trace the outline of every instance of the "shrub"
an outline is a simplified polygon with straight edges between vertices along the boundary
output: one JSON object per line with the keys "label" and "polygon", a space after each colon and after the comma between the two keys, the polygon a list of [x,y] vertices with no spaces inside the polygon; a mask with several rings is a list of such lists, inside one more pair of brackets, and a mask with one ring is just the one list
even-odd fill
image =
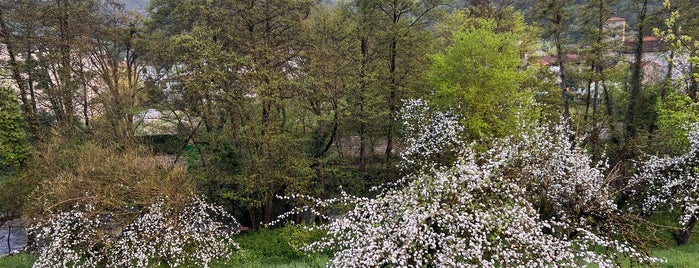
{"label": "shrub", "polygon": [[26,213],[31,220],[29,234],[33,239],[40,255],[34,267],[92,267],[99,266],[122,267],[140,267],[161,263],[171,266],[187,264],[206,265],[214,259],[227,256],[235,245],[229,236],[237,231],[237,222],[219,207],[210,204],[194,194],[194,184],[186,175],[186,170],[179,166],[168,166],[157,158],[141,150],[119,146],[109,147],[88,142],[78,145],[72,145],[59,142],[48,142],[42,146],[28,165],[36,168],[24,174],[26,181],[36,181],[38,185],[30,196]]}
{"label": "shrub", "polygon": [[[230,236],[237,231],[236,222],[221,208],[209,204],[199,197],[194,197],[181,207],[168,207],[162,199],[157,199],[153,204],[141,210],[141,214],[125,227],[119,226],[114,219],[117,215],[97,213],[92,205],[77,206],[72,210],[50,214],[48,217],[35,223],[28,231],[37,241],[39,248],[39,257],[33,267],[96,267],[105,265],[109,267],[146,267],[165,264],[171,267],[176,267],[185,264],[193,264],[207,267],[212,260],[228,257],[231,253],[231,247],[237,247]],[[231,221],[226,224],[220,220]]]}
{"label": "shrub", "polygon": [[[595,264],[601,267],[619,266],[620,259],[625,258],[635,263],[657,261],[638,249],[641,245],[631,239],[633,223],[615,206],[610,185],[616,176],[605,172],[610,168],[604,163],[595,163],[576,139],[571,139],[571,132],[565,125],[549,126],[528,126],[522,135],[495,140],[492,147],[479,154],[469,147],[455,148],[456,159],[452,164],[440,162],[401,179],[397,184],[388,186],[375,198],[355,197],[347,195],[328,200],[310,199],[314,204],[305,208],[315,212],[334,205],[350,206],[348,212],[338,218],[328,218],[328,224],[317,227],[329,235],[307,246],[308,251],[333,251],[332,265],[339,267],[367,267],[390,266],[413,267],[533,267],[566,266],[575,267]],[[428,136],[435,133],[419,133]]]}
{"label": "shrub", "polygon": [[641,210],[646,216],[662,209],[667,209],[679,215],[678,222],[682,229],[676,234],[676,239],[679,244],[687,243],[694,227],[699,219],[699,125],[694,125],[688,133],[689,147],[685,153],[677,156],[651,156],[640,164],[639,171],[629,183],[638,187],[632,193],[642,200]]}

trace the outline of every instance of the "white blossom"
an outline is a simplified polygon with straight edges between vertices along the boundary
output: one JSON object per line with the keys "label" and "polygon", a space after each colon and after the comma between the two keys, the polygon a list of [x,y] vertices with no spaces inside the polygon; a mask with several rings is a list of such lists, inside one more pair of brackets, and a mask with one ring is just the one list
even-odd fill
{"label": "white blossom", "polygon": [[[636,262],[651,262],[657,260],[638,250],[624,238],[615,222],[621,214],[614,204],[609,185],[612,178],[604,173],[608,168],[607,162],[595,163],[570,135],[570,130],[563,125],[530,127],[521,135],[498,140],[485,153],[477,153],[468,148],[422,146],[417,144],[421,138],[442,134],[420,133],[409,145],[419,147],[406,149],[409,159],[420,159],[419,153],[435,154],[454,153],[458,156],[452,164],[426,165],[430,169],[424,169],[403,178],[396,184],[384,187],[382,192],[375,198],[355,197],[344,194],[339,198],[323,200],[300,196],[286,198],[308,198],[315,204],[298,210],[307,209],[315,213],[337,204],[352,207],[340,218],[328,218],[329,223],[316,227],[328,232],[326,237],[307,246],[306,251],[333,251],[332,267],[550,267],[584,267],[592,263],[602,267],[616,267],[620,255]],[[439,129],[441,133],[456,131]],[[429,127],[420,130],[429,131]]]}
{"label": "white blossom", "polygon": [[679,213],[678,223],[682,226],[686,226],[692,217],[699,215],[699,125],[693,125],[687,135],[691,146],[684,154],[677,156],[651,156],[645,161],[640,164],[639,171],[629,183],[641,190],[632,192],[643,199],[641,210],[646,214],[650,214],[662,208],[666,208]]}
{"label": "white blossom", "polygon": [[238,246],[232,239],[232,235],[237,232],[237,221],[221,208],[210,204],[199,197],[194,197],[183,206],[178,208],[170,206],[161,198],[156,199],[151,205],[141,210],[137,217],[126,226],[122,226],[114,219],[117,215],[97,215],[91,205],[76,206],[70,211],[51,212],[47,218],[37,221],[35,225],[28,230],[30,235],[34,236],[39,246],[39,257],[32,267],[146,267],[163,264],[174,267],[186,264],[191,264],[207,267],[212,260],[230,257],[232,250]]}

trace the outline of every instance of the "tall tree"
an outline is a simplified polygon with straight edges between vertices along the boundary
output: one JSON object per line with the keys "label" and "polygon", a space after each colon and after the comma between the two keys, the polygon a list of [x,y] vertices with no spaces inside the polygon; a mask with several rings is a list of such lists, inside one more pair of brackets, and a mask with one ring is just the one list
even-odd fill
{"label": "tall tree", "polygon": [[[298,94],[300,54],[303,50],[301,23],[310,13],[312,2],[307,0],[289,1],[236,1],[222,0],[213,2],[201,1],[186,3],[178,1],[155,1],[151,3],[151,18],[150,23],[155,41],[150,54],[162,65],[166,80],[164,85],[174,90],[172,108],[182,108],[187,116],[195,120],[201,119],[203,129],[190,128],[191,134],[185,141],[192,141],[200,147],[200,165],[207,167],[222,159],[219,154],[239,154],[240,169],[238,174],[215,174],[225,179],[214,183],[232,182],[222,195],[237,201],[243,200],[245,210],[252,224],[271,221],[276,207],[275,196],[293,185],[295,178],[299,182],[307,180],[307,168],[306,158],[292,153],[297,147],[290,130],[296,121],[289,119],[291,111],[290,103]],[[173,42],[166,48],[175,55],[158,53],[158,40],[167,37]],[[233,146],[228,148],[217,142],[225,141],[226,137],[236,141],[225,143]]]}
{"label": "tall tree", "polygon": [[559,71],[560,85],[564,108],[563,117],[567,119],[570,118],[570,110],[569,97],[567,93],[568,89],[568,85],[566,85],[566,70],[565,66],[566,48],[567,43],[565,39],[570,23],[570,9],[573,5],[573,0],[543,0],[537,2],[534,7],[535,17],[543,22],[542,28],[544,37],[553,39],[556,49],[556,59]]}
{"label": "tall tree", "polygon": [[26,118],[32,133],[35,137],[39,136],[39,131],[37,115],[37,102],[36,95],[34,90],[36,77],[33,66],[35,65],[34,54],[35,47],[34,42],[38,26],[36,19],[36,12],[33,7],[37,5],[36,1],[14,2],[4,1],[0,3],[0,43],[4,44],[8,56],[7,65],[12,78],[20,92],[19,96],[23,113]]}
{"label": "tall tree", "polygon": [[638,13],[638,20],[636,41],[633,48],[634,58],[631,67],[631,73],[628,85],[629,98],[626,116],[625,134],[628,139],[634,139],[638,133],[640,119],[640,114],[642,111],[641,106],[643,71],[644,38],[646,27],[648,11],[648,0],[635,1],[635,2]]}
{"label": "tall tree", "polygon": [[[668,46],[670,54],[668,57],[668,67],[663,87],[661,93],[663,102],[673,87],[681,87],[690,97],[695,103],[697,100],[697,92],[699,89],[699,68],[697,68],[697,62],[699,58],[699,45],[695,43],[696,37],[699,32],[699,20],[695,9],[691,8],[694,5],[688,1],[680,1],[672,2],[667,0],[663,3],[665,14],[665,26],[662,30],[657,28],[653,29],[655,35],[661,38]],[[684,83],[675,83],[674,79],[678,79]]]}
{"label": "tall tree", "polygon": [[618,1],[614,0],[590,0],[582,5],[581,15],[578,17],[579,23],[582,27],[582,36],[581,40],[584,45],[582,53],[583,61],[588,67],[586,74],[587,78],[587,92],[585,102],[585,108],[584,119],[587,120],[590,114],[590,110],[592,107],[592,117],[596,117],[598,112],[600,89],[603,91],[606,109],[606,115],[611,116],[611,106],[610,95],[607,83],[607,76],[606,71],[612,64],[615,60],[615,49],[621,45],[621,41],[623,37],[615,37],[620,30],[622,33],[624,29],[618,29],[624,25],[614,25],[615,21],[608,21],[614,14],[612,7]]}
{"label": "tall tree", "polygon": [[[370,91],[380,90],[384,96],[376,95],[386,101],[380,107],[385,111],[376,111],[386,115],[380,120],[385,122],[383,134],[386,138],[385,159],[386,167],[391,167],[391,159],[394,152],[397,124],[396,116],[400,106],[400,100],[415,95],[416,91],[422,88],[420,78],[424,73],[428,60],[426,56],[431,48],[432,37],[428,29],[440,13],[440,9],[446,1],[440,0],[427,0],[415,1],[395,0],[387,1],[365,0],[357,0],[345,7],[358,25],[357,37],[360,45],[360,52],[362,56],[359,92],[364,96],[358,98],[361,113],[368,113],[369,102],[366,98]],[[360,134],[360,170],[366,170],[367,138],[369,127],[366,122],[360,122],[359,130]],[[367,117],[359,115],[360,119]]]}
{"label": "tall tree", "polygon": [[[94,48],[94,38],[97,34],[110,32],[114,28],[106,29],[102,19],[107,17],[106,10],[118,5],[112,2],[101,2],[89,0],[75,1],[53,0],[55,1],[37,1],[3,2],[3,10],[0,16],[0,26],[2,33],[2,41],[7,48],[9,56],[9,65],[15,85],[19,88],[23,107],[34,135],[38,135],[38,114],[48,113],[65,136],[73,136],[77,126],[81,126],[78,108],[81,102],[85,110],[87,96],[86,85],[89,78],[84,69],[93,67],[88,62],[86,52]],[[117,61],[121,56],[109,55]],[[84,111],[81,119],[88,119]],[[45,107],[40,111],[39,107]]]}
{"label": "tall tree", "polygon": [[[326,183],[324,163],[332,146],[337,140],[343,128],[347,128],[350,97],[350,91],[355,88],[358,82],[359,73],[357,67],[360,63],[360,49],[353,38],[357,24],[344,14],[342,9],[320,5],[313,9],[312,15],[304,24],[304,36],[305,50],[302,54],[301,69],[304,76],[300,91],[301,107],[311,115],[303,117],[304,121],[315,122],[308,124],[313,127],[310,150],[314,162],[313,166],[316,172],[319,195],[324,196],[324,187]],[[341,156],[345,152],[339,152]]]}
{"label": "tall tree", "polygon": [[385,154],[387,162],[390,166],[396,132],[397,114],[400,108],[399,100],[411,96],[410,91],[415,91],[418,87],[415,77],[421,75],[427,60],[425,56],[429,51],[430,47],[431,35],[426,31],[438,14],[438,8],[444,4],[444,0],[424,0],[418,1],[393,0],[389,1],[380,1],[379,7],[384,21],[388,21],[386,31],[387,56],[388,70],[387,74],[388,88],[387,104],[389,112],[389,122],[386,135],[387,143]]}
{"label": "tall tree", "polygon": [[518,124],[520,114],[526,110],[528,105],[532,100],[532,95],[520,88],[526,73],[521,67],[522,60],[518,45],[519,38],[514,32],[495,33],[495,22],[481,20],[478,26],[472,26],[458,30],[453,34],[452,43],[444,52],[433,56],[433,65],[428,78],[436,86],[432,102],[443,107],[455,109],[464,121],[466,138],[472,141],[489,140],[511,134]]}

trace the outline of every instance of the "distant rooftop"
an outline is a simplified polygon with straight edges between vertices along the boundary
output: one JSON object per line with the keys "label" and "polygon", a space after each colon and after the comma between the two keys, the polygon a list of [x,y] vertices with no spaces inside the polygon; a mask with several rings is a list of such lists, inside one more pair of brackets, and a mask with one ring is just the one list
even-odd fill
{"label": "distant rooftop", "polygon": [[[643,52],[662,52],[667,50],[667,43],[657,37],[653,36],[645,36],[642,38],[643,42]],[[637,40],[633,39],[625,42],[624,45],[624,52],[628,53],[633,52],[637,44]]]}

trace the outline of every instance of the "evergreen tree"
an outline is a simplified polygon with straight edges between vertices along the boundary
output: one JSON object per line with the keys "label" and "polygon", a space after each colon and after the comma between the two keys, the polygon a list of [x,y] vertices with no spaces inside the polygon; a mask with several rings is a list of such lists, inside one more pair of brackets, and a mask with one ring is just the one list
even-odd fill
{"label": "evergreen tree", "polygon": [[13,172],[18,171],[24,161],[29,155],[30,151],[25,130],[26,125],[18,104],[15,92],[8,86],[0,84],[0,176]]}

